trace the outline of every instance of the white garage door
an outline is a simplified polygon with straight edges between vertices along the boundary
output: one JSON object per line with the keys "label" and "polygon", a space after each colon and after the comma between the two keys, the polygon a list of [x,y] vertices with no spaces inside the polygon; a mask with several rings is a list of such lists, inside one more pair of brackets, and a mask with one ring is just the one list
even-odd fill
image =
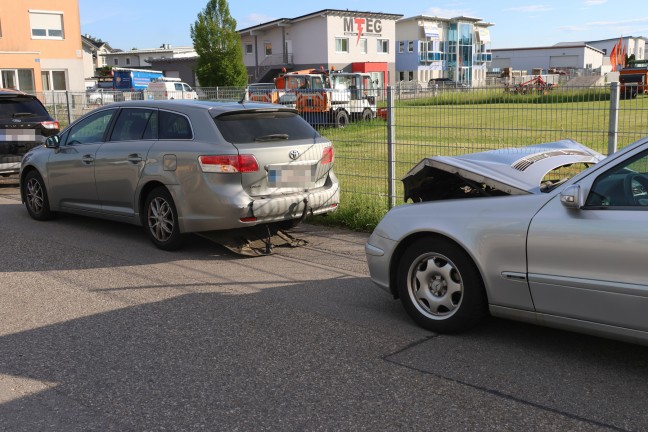
{"label": "white garage door", "polygon": [[554,67],[559,68],[559,67],[568,68],[578,68],[578,62],[579,56],[576,55],[572,56],[550,56],[550,67]]}

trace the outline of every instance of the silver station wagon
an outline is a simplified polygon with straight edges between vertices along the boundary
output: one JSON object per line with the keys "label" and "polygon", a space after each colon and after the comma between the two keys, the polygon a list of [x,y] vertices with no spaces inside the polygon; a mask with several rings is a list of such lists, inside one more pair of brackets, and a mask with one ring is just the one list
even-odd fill
{"label": "silver station wagon", "polygon": [[635,342],[648,344],[648,138],[606,157],[570,140],[512,149],[505,149],[460,156],[440,156],[423,159],[403,179],[405,196],[415,202],[394,208],[380,222],[365,245],[372,280],[401,300],[405,309],[418,324],[434,332],[451,333],[466,330],[478,323],[486,314]]}
{"label": "silver station wagon", "polygon": [[58,212],[68,212],[143,225],[156,247],[169,250],[179,248],[184,234],[246,227],[262,224],[293,225],[309,215],[322,214],[336,210],[339,203],[339,184],[333,172],[334,151],[332,143],[324,138],[293,110],[269,104],[186,101],[128,101],[103,107],[80,118],[59,135],[49,138],[45,144],[25,154],[20,171],[21,195],[30,216],[38,220],[48,220]]}

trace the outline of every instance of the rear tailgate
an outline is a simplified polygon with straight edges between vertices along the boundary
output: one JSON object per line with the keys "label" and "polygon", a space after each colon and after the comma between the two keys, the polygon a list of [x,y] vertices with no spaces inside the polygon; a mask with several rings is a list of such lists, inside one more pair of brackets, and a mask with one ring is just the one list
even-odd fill
{"label": "rear tailgate", "polygon": [[242,188],[252,197],[274,196],[299,192],[307,192],[324,186],[329,172],[333,165],[332,143],[320,135],[293,110],[281,109],[239,111],[225,114],[215,117],[216,124],[226,140],[232,143],[238,150],[240,155],[253,156],[258,164],[258,170],[241,173]]}
{"label": "rear tailgate", "polygon": [[32,96],[26,95],[2,95],[0,99],[0,163],[9,163],[20,162],[25,153],[36,146],[41,145],[46,137],[59,132],[59,124],[51,119],[46,110],[38,100]]}

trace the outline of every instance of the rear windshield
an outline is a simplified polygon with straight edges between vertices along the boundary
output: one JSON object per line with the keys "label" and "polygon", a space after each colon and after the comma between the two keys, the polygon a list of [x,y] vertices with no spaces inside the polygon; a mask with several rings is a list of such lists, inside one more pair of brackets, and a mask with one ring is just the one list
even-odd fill
{"label": "rear windshield", "polygon": [[317,131],[296,113],[287,111],[247,111],[223,114],[214,119],[219,130],[225,139],[232,144],[289,140],[312,139],[320,136]]}
{"label": "rear windshield", "polygon": [[49,114],[38,100],[30,97],[16,96],[12,96],[10,97],[0,97],[0,118],[38,117],[49,117]]}

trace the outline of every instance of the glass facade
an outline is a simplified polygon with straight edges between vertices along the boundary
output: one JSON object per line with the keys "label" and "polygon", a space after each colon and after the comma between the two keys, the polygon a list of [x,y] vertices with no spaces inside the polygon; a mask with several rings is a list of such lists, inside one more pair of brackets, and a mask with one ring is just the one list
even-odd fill
{"label": "glass facade", "polygon": [[453,80],[471,85],[472,81],[473,53],[474,25],[470,23],[458,22],[456,23],[450,23],[448,27],[448,65],[449,77]]}

